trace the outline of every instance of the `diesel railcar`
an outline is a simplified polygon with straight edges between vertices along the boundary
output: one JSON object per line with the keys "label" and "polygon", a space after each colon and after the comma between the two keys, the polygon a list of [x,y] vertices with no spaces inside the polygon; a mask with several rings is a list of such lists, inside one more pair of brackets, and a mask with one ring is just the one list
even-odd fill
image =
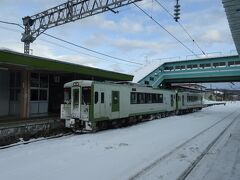
{"label": "diesel railcar", "polygon": [[176,113],[181,114],[184,112],[190,112],[194,110],[203,108],[202,107],[201,93],[185,92],[177,92],[177,90],[154,89],[149,87],[146,87],[131,83],[103,82],[83,80],[75,80],[64,85],[64,104],[61,105],[61,119],[65,120],[65,126],[74,130],[87,131],[95,131],[101,129],[105,129],[111,126],[122,126],[134,123],[138,121],[143,121],[148,119],[164,117]]}

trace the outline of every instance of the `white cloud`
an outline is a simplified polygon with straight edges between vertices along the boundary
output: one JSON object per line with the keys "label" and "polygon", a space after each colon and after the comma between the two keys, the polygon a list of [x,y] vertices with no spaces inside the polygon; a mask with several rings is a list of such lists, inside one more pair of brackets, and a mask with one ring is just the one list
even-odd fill
{"label": "white cloud", "polygon": [[137,40],[133,40],[122,38],[120,39],[118,39],[111,42],[111,44],[125,52],[140,50],[145,51],[151,51],[153,53],[158,53],[165,49],[164,45],[160,43],[151,41]]}
{"label": "white cloud", "polygon": [[199,38],[203,41],[206,42],[222,42],[223,40],[222,36],[223,37],[220,32],[221,31],[219,31],[215,29],[211,29],[207,31]]}
{"label": "white cloud", "polygon": [[78,55],[63,55],[65,56],[60,56],[56,57],[56,59],[66,62],[82,65],[87,66],[94,67],[98,67],[99,65],[99,61],[90,57],[86,57]]}

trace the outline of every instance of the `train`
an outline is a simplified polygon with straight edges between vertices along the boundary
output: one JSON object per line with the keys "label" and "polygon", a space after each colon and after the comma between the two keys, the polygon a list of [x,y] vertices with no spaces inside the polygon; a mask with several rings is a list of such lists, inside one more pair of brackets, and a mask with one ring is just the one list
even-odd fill
{"label": "train", "polygon": [[88,132],[95,132],[102,129],[106,129],[110,127],[120,127],[130,125],[142,121],[158,118],[160,118],[175,114],[182,114],[201,110],[203,106],[203,101],[201,92],[196,92],[191,90],[171,89],[156,89],[129,82],[107,82],[84,80],[75,80],[64,84],[64,102],[61,106],[61,114],[60,118],[64,121],[66,129],[67,127],[75,131]]}

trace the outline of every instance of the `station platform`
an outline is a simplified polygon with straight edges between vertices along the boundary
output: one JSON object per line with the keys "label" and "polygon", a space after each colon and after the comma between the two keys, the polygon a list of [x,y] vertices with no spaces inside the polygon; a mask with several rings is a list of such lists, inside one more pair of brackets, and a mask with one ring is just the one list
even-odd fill
{"label": "station platform", "polygon": [[21,141],[21,139],[26,140],[28,140],[32,138],[45,137],[55,134],[61,133],[64,132],[64,123],[61,121],[59,116],[47,116],[45,117],[40,117],[25,119],[19,119],[15,117],[13,117],[1,118],[0,125],[0,146],[4,146],[7,145]]}

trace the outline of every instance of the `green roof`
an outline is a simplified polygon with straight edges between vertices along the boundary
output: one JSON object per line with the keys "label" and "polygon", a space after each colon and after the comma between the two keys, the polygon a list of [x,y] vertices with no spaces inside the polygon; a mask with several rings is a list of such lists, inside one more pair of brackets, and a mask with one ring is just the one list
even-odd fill
{"label": "green roof", "polygon": [[7,50],[0,50],[0,64],[7,64],[21,66],[26,66],[35,69],[52,71],[70,73],[75,73],[83,75],[92,76],[114,80],[119,81],[132,81],[133,77],[132,75],[131,75],[109,71],[91,67],[75,64],[59,61],[57,60],[40,57],[16,52]]}

